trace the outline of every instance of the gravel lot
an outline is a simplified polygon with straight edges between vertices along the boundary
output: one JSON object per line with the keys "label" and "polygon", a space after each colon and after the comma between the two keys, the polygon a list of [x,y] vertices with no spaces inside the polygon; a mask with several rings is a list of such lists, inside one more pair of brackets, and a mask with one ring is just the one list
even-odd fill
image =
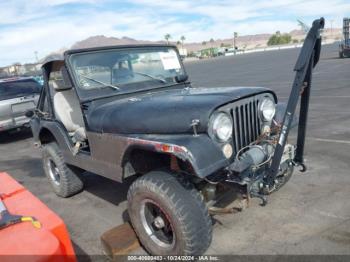
{"label": "gravel lot", "polygon": [[[214,227],[213,242],[207,253],[212,254],[350,254],[350,163],[349,159],[350,145],[350,59],[337,59],[337,45],[323,47],[322,57],[315,71],[310,110],[306,147],[306,159],[309,170],[305,176],[296,171],[289,183],[281,190],[269,198],[269,205],[261,208],[255,199],[250,208],[238,214],[232,215],[216,216],[217,222]],[[0,170],[8,172],[64,219],[72,238],[77,254],[97,255],[102,253],[99,237],[105,231],[117,225],[122,224],[126,217],[126,195],[129,182],[123,185],[91,174],[87,175],[85,191],[69,199],[58,198],[51,189],[42,171],[40,151],[33,147],[29,132],[22,132],[8,135],[0,134]],[[266,86],[276,91],[281,100],[287,100],[294,75],[292,71],[299,49],[249,54],[232,57],[223,57],[186,63],[186,67],[194,86]]]}

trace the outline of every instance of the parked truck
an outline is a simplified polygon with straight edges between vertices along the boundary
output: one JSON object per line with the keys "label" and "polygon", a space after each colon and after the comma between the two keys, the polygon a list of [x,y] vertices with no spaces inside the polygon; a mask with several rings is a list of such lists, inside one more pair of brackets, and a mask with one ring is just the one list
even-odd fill
{"label": "parked truck", "polygon": [[343,19],[343,33],[344,39],[339,46],[339,57],[342,58],[346,57],[350,57],[350,42],[349,29],[350,19],[349,17]]}

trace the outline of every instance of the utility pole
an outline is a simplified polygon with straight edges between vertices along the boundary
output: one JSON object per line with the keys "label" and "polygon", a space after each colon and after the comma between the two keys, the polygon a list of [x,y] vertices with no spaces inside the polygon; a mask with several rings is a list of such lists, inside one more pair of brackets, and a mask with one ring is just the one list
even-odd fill
{"label": "utility pole", "polygon": [[236,38],[238,37],[238,33],[236,32],[234,32],[234,44],[233,45],[235,51],[236,49]]}

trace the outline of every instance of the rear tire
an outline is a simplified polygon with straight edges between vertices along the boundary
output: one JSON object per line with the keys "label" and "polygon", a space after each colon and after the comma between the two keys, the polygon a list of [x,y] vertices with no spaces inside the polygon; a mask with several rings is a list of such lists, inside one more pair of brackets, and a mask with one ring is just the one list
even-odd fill
{"label": "rear tire", "polygon": [[206,206],[199,193],[192,184],[185,180],[179,175],[173,173],[162,171],[153,171],[135,180],[129,189],[128,194],[128,211],[133,226],[142,244],[149,253],[153,255],[200,255],[204,253],[211,243],[212,235],[212,222]]}
{"label": "rear tire", "polygon": [[44,145],[43,154],[43,166],[45,173],[51,184],[55,193],[59,196],[64,198],[69,197],[80,192],[83,188],[83,183],[79,176],[83,171],[78,168],[72,166],[68,166],[65,162],[62,154],[56,142],[53,142],[48,144]]}

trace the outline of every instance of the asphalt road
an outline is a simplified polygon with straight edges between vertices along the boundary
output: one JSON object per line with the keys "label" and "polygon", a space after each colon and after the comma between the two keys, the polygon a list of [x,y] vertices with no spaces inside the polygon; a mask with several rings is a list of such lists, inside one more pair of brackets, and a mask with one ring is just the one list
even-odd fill
{"label": "asphalt road", "polygon": [[[297,172],[283,189],[271,196],[266,207],[259,206],[258,201],[253,201],[251,207],[243,212],[233,215],[216,216],[217,222],[214,227],[213,242],[207,253],[212,254],[350,254],[350,120],[350,59],[337,59],[337,46],[324,46],[320,62],[315,71],[310,110],[306,147],[306,159],[309,170],[306,175],[301,175]],[[72,238],[77,254],[97,255],[102,253],[99,237],[105,231],[122,223],[126,218],[126,195],[129,183],[122,185],[91,174],[86,177],[85,191],[69,199],[58,198],[52,191],[42,171],[40,151],[34,148],[29,133],[22,132],[9,135],[0,134],[0,170],[8,172],[64,219]],[[187,70],[195,86],[266,86],[276,91],[281,100],[287,100],[294,75],[292,71],[299,49],[241,55],[234,57],[223,57],[186,63]]]}

